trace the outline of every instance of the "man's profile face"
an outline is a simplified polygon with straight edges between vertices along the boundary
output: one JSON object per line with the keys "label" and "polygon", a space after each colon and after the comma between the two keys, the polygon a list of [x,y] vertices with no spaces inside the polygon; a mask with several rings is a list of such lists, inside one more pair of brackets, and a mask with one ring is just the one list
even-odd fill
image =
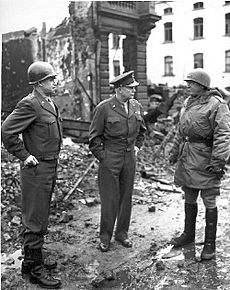
{"label": "man's profile face", "polygon": [[121,95],[123,99],[124,103],[125,102],[130,99],[133,99],[135,95],[136,89],[135,87],[131,87],[125,86],[120,88],[121,90]]}
{"label": "man's profile face", "polygon": [[46,79],[41,82],[41,86],[42,90],[45,95],[50,95],[55,94],[56,86],[56,82],[55,77],[50,77]]}

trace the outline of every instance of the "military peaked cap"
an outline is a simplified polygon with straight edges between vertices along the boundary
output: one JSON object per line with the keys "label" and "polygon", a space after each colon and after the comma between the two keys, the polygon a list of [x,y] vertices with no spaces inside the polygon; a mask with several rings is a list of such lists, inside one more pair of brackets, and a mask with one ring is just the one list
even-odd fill
{"label": "military peaked cap", "polygon": [[132,70],[133,71],[126,72],[120,75],[119,75],[113,79],[110,83],[112,85],[116,88],[124,86],[133,87],[138,86],[139,84],[134,78],[134,71]]}

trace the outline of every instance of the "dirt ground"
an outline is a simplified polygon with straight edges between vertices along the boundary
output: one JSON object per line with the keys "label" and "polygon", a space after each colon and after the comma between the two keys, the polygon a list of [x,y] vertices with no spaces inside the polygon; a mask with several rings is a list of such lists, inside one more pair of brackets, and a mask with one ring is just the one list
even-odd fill
{"label": "dirt ground", "polygon": [[[112,239],[110,251],[103,253],[98,250],[100,203],[97,186],[97,165],[92,168],[84,179],[81,184],[67,200],[63,202],[63,192],[67,193],[74,183],[65,184],[65,173],[71,176],[70,169],[79,170],[79,175],[83,172],[81,166],[82,156],[76,155],[74,164],[64,158],[68,149],[62,153],[62,161],[66,160],[69,162],[61,162],[61,176],[58,181],[57,186],[61,191],[57,189],[52,203],[49,229],[49,233],[46,237],[45,247],[58,262],[58,269],[52,270],[52,274],[62,280],[62,289],[69,290],[91,289],[138,290],[150,289],[155,290],[178,290],[183,289],[198,290],[202,289],[213,290],[230,290],[230,168],[228,164],[228,172],[222,183],[221,195],[218,199],[219,216],[218,221],[216,258],[210,261],[202,262],[199,257],[202,249],[205,221],[205,210],[200,198],[195,245],[174,250],[169,242],[172,237],[182,231],[184,219],[183,207],[184,203],[182,192],[172,186],[173,176],[173,168],[169,168],[166,162],[162,161],[154,165],[143,157],[137,165],[137,170],[133,200],[132,218],[129,232],[129,236],[133,242],[133,248],[128,249],[123,247]],[[20,268],[22,258],[20,241],[16,237],[18,227],[13,217],[19,216],[17,203],[12,210],[10,203],[5,203],[2,196],[2,255],[1,268],[2,272],[1,289],[40,289],[40,287],[32,284],[27,280],[21,277]],[[144,162],[154,171],[156,178],[143,179],[141,171]],[[91,161],[85,150],[82,154],[89,158],[87,164]],[[164,181],[169,187],[164,189]],[[15,177],[18,169],[16,165],[15,166]],[[9,167],[6,162],[4,169]],[[7,195],[7,199],[14,198]]]}

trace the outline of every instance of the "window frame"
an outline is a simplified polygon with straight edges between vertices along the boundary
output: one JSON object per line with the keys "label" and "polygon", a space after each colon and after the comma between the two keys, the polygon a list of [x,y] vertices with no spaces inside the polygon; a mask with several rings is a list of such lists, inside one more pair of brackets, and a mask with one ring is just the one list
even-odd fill
{"label": "window frame", "polygon": [[225,16],[225,35],[228,36],[230,35],[230,13],[226,13]]}
{"label": "window frame", "polygon": [[[194,68],[203,68],[204,66],[204,60],[203,53],[196,53],[193,55],[194,59]],[[198,64],[198,65],[195,64],[199,63]]]}
{"label": "window frame", "polygon": [[174,76],[173,71],[173,56],[168,55],[164,57],[164,76]]}
{"label": "window frame", "polygon": [[202,17],[196,17],[198,18],[194,18],[193,21],[194,35],[194,39],[199,39],[203,38],[204,34],[203,32],[204,28],[204,22]]}
{"label": "window frame", "polygon": [[167,7],[169,8],[165,8],[164,11],[164,15],[169,15],[173,14],[173,10],[172,7]]}
{"label": "window frame", "polygon": [[193,4],[193,10],[197,10],[204,9],[204,3],[200,1],[201,2],[197,2]]}
{"label": "window frame", "polygon": [[164,42],[172,42],[173,40],[173,35],[172,26],[172,22],[168,22],[164,23]]}
{"label": "window frame", "polygon": [[225,51],[225,72],[230,73],[230,50],[226,50],[228,51]]}

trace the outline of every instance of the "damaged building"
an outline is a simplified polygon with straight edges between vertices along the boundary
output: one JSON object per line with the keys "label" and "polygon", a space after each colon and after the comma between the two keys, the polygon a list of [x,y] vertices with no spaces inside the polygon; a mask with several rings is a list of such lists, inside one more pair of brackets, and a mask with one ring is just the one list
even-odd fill
{"label": "damaged building", "polygon": [[69,17],[65,18],[61,24],[47,32],[44,22],[42,32],[37,32],[36,27],[29,30],[4,34],[2,38],[2,113],[9,114],[20,99],[31,91],[31,87],[27,83],[27,68],[33,61],[41,60],[50,62],[54,67],[58,75],[58,96],[55,100],[60,107],[63,118],[81,120],[90,122],[94,107],[101,101],[108,98],[112,92],[109,82],[113,77],[125,71],[134,70],[140,85],[137,89],[136,97],[146,109],[148,104],[146,66],[146,43],[151,31],[160,17],[155,12],[154,2],[146,1],[73,1],[69,3]]}

